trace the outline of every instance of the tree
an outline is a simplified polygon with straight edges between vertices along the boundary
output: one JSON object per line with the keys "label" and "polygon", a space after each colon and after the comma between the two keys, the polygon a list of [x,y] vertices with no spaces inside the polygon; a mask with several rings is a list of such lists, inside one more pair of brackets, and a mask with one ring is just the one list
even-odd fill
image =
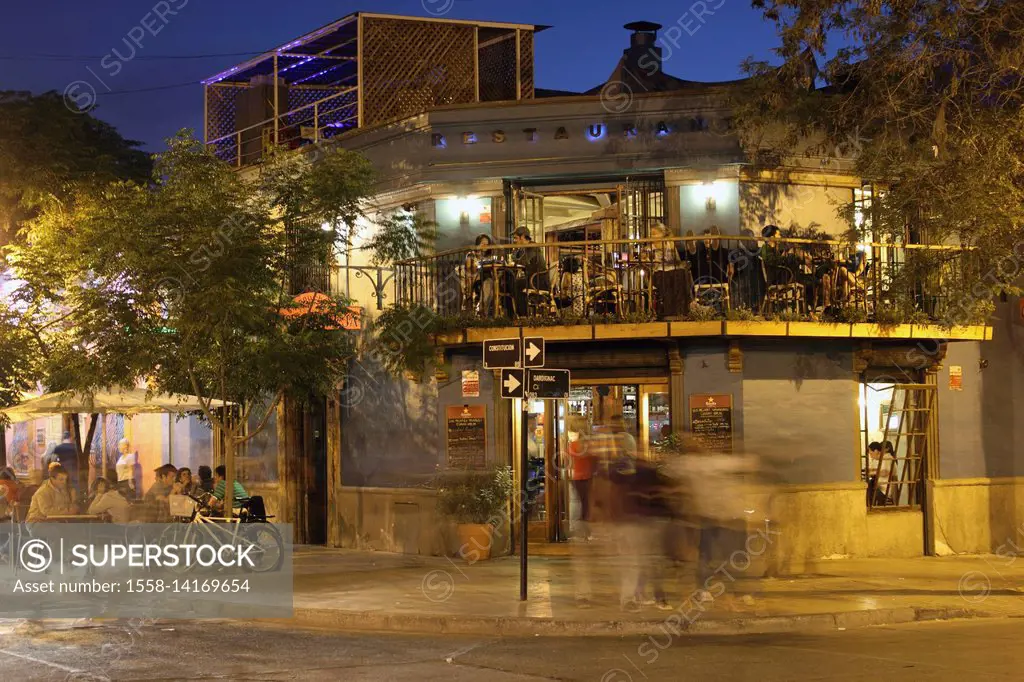
{"label": "tree", "polygon": [[48,92],[37,96],[21,91],[0,91],[0,179],[0,247],[4,246],[20,224],[35,215],[45,197],[63,197],[83,185],[98,186],[117,179],[146,180],[151,167],[148,155],[138,149],[139,142],[124,139],[113,127],[85,112],[71,108],[58,92]]}
{"label": "tree", "polygon": [[[137,148],[140,143],[122,138],[112,126],[84,112],[68,107],[63,97],[53,91],[36,96],[26,92],[0,91],[0,282],[5,276],[8,246],[17,240],[19,230],[49,204],[64,202],[86,188],[97,188],[117,179],[146,180],[152,167],[148,155]],[[94,368],[74,366],[80,358],[67,336],[63,316],[51,307],[65,283],[62,266],[67,264],[65,244],[54,234],[57,250],[22,251],[21,273],[33,281],[19,288],[14,301],[0,302],[0,409],[19,403],[23,391],[34,388],[37,382],[46,379],[46,384],[58,391],[67,384],[66,375]],[[87,461],[96,419],[94,415],[84,445],[76,417],[71,425],[78,450],[80,469]]]}
{"label": "tree", "polygon": [[[374,176],[365,158],[332,145],[314,159],[291,154],[271,157],[248,178],[217,159],[209,149],[185,132],[170,140],[167,152],[158,155],[149,185],[123,181],[76,194],[72,202],[50,202],[29,227],[12,261],[29,273],[56,270],[49,280],[64,278],[66,285],[32,295],[57,299],[72,333],[74,352],[64,356],[72,370],[50,376],[64,378],[79,391],[133,383],[145,375],[155,391],[198,395],[206,418],[222,432],[229,454],[263,428],[282,399],[326,395],[337,387],[356,348],[352,336],[338,328],[338,318],[348,311],[348,300],[321,294],[301,307],[292,300],[289,283],[297,267],[325,262],[347,233],[323,228],[342,222],[353,224],[364,218]],[[234,459],[227,456],[226,506],[231,504]],[[258,427],[244,434],[251,415]]]}
{"label": "tree", "polygon": [[[752,0],[779,29],[781,66],[748,60],[749,84],[737,101],[737,122],[753,161],[762,166],[779,165],[785,157],[804,151],[830,159],[855,155],[856,171],[883,191],[875,194],[869,221],[859,226],[876,239],[911,239],[977,247],[971,267],[964,267],[959,294],[971,303],[987,303],[989,294],[1010,288],[1024,258],[1024,108],[1024,5],[1014,0]],[[940,253],[918,252],[906,269],[907,283],[941,268]],[[1015,252],[1017,265],[1007,272],[1002,259]],[[852,205],[844,208],[852,227],[856,227]],[[961,305],[960,313],[969,316],[977,305]]]}

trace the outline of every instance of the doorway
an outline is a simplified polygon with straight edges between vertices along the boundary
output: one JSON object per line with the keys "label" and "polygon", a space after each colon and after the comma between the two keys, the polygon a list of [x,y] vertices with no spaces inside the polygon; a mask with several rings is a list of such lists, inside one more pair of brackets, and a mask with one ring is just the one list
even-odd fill
{"label": "doorway", "polygon": [[568,425],[570,421],[585,424],[585,433],[605,433],[612,417],[622,415],[626,432],[635,440],[638,459],[652,459],[657,447],[671,427],[668,378],[645,378],[641,379],[573,380],[568,400],[554,401],[531,401],[529,405],[530,468],[528,482],[531,503],[529,536],[531,543],[549,544],[567,542],[577,529],[576,525],[580,515],[580,502],[571,484],[573,472],[572,459],[568,452]]}

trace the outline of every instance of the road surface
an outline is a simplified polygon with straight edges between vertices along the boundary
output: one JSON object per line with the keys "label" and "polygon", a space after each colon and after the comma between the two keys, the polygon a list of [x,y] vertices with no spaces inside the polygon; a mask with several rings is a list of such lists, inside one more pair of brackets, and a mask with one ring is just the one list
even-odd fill
{"label": "road surface", "polygon": [[735,637],[593,638],[501,638],[338,633],[210,622],[160,623],[129,627],[122,623],[70,628],[67,624],[47,623],[40,629],[0,621],[0,679],[21,681],[180,680],[184,679],[397,681],[420,680],[521,682],[556,680],[607,682],[640,682],[646,680],[834,680],[876,682],[880,680],[1010,680],[1024,676],[1024,620],[995,620],[917,624],[808,635],[791,634]]}

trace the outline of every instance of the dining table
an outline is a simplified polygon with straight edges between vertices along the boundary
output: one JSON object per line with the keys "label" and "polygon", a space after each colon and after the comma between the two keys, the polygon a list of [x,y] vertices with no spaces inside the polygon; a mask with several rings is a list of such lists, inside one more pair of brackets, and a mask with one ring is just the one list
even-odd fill
{"label": "dining table", "polygon": [[[500,259],[487,259],[480,261],[478,267],[490,270],[494,286],[493,305],[495,318],[501,317],[501,300],[503,295],[515,295],[514,283],[520,275],[525,275],[525,267],[517,263]],[[502,292],[505,285],[507,281],[513,290],[509,292]]]}

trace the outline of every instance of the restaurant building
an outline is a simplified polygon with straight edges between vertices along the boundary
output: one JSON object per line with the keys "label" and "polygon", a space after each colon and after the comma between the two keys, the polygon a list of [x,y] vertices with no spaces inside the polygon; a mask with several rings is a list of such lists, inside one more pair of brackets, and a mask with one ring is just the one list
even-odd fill
{"label": "restaurant building", "polygon": [[[277,415],[276,491],[263,490],[277,514],[297,524],[299,539],[347,547],[427,554],[451,552],[458,542],[434,510],[433,476],[448,469],[512,463],[518,478],[519,402],[500,398],[494,372],[482,368],[481,344],[485,339],[542,336],[547,340],[546,367],[572,370],[570,398],[529,403],[532,419],[530,480],[536,481],[530,538],[540,547],[569,537],[577,503],[565,478],[566,417],[577,415],[595,428],[621,414],[644,456],[652,456],[668,432],[690,432],[713,448],[759,455],[774,484],[763,511],[783,532],[770,552],[782,571],[819,557],[892,556],[991,551],[1013,538],[1024,521],[1024,420],[1015,419],[1015,398],[1024,397],[1024,329],[1020,301],[1007,298],[987,324],[966,314],[981,299],[948,293],[977,267],[977,254],[950,246],[923,244],[912,228],[898,241],[870,237],[871,205],[877,189],[853,174],[852,159],[804,155],[772,170],[752,168],[735,132],[729,102],[737,83],[702,83],[673,78],[656,23],[627,24],[623,54],[606,81],[578,93],[544,90],[534,80],[534,43],[548,27],[357,13],[205,81],[206,140],[224,160],[246,168],[274,145],[315,152],[319,144],[339,144],[368,156],[379,174],[373,212],[412,211],[436,222],[440,234],[434,255],[376,268],[360,252],[367,226],[350,226],[353,246],[328,268],[303,270],[293,283],[296,295],[314,289],[348,295],[363,308],[362,334],[386,305],[410,306],[436,333],[437,369],[427,377],[389,377],[370,351],[353,364],[345,388],[317,409],[301,413],[286,405]],[[893,443],[883,498],[868,494],[869,442]],[[542,273],[512,265],[516,229],[525,227],[547,264]],[[852,244],[839,209],[849,204],[864,237]],[[490,237],[490,251],[477,248],[479,234]]]}

